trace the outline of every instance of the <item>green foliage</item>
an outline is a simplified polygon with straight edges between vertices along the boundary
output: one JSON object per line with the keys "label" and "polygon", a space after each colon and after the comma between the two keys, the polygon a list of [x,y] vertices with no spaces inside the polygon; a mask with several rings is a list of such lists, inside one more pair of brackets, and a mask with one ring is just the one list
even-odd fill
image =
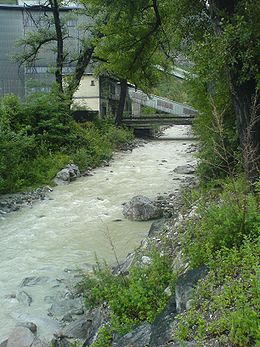
{"label": "green foliage", "polygon": [[24,176],[20,174],[24,172],[24,166],[29,164],[29,159],[35,149],[35,142],[34,137],[28,137],[25,133],[21,131],[17,133],[13,132],[9,127],[2,127],[0,121],[0,192],[12,192],[20,189],[24,184]]}
{"label": "green foliage", "polygon": [[112,330],[122,334],[126,333],[138,323],[146,320],[151,322],[154,318],[163,308],[167,302],[167,296],[164,290],[170,283],[173,285],[175,277],[171,270],[169,259],[167,255],[162,255],[157,251],[153,251],[151,255],[151,264],[147,265],[142,265],[138,263],[131,268],[128,277],[120,275],[114,276],[108,266],[102,267],[98,264],[94,272],[94,277],[88,276],[84,279],[83,283],[85,302],[87,306],[93,307],[105,301],[109,305],[111,318],[110,322]]}
{"label": "green foliage", "polygon": [[170,75],[171,74],[160,73],[160,77],[158,82],[153,88],[152,92],[157,95],[168,98],[177,102],[184,103],[189,103],[190,101],[188,93],[188,88],[187,86],[188,82],[179,79],[174,76]]}
{"label": "green foliage", "polygon": [[133,140],[133,136],[132,132],[122,128],[116,127],[111,121],[105,120],[98,120],[95,122],[88,122],[81,124],[74,124],[74,131],[77,136],[78,145],[75,151],[71,156],[73,161],[79,166],[80,170],[89,167],[95,167],[99,165],[103,161],[111,158],[113,150],[125,143],[129,142]]}
{"label": "green foliage", "polygon": [[[199,156],[201,160],[199,167],[199,174],[202,179],[208,180],[229,175],[230,168],[237,170],[238,153],[241,149],[238,144],[238,137],[243,148],[244,131],[251,118],[248,102],[253,99],[259,88],[259,24],[260,6],[257,0],[248,1],[244,0],[233,2],[210,2],[182,0],[167,2],[171,8],[170,15],[171,19],[165,29],[169,34],[171,46],[182,52],[188,59],[194,63],[190,76],[191,92],[192,105],[199,111],[200,115],[196,120],[195,129],[202,143],[202,147]],[[222,116],[223,132],[216,125],[216,117]],[[240,125],[242,112],[244,112],[244,121]]]}
{"label": "green foliage", "polygon": [[193,267],[207,263],[214,258],[214,253],[224,248],[240,247],[245,237],[256,237],[259,233],[260,229],[259,206],[259,198],[260,197],[248,192],[244,181],[240,180],[223,185],[223,192],[216,196],[210,201],[201,200],[199,204],[198,213],[199,216],[187,223],[187,232],[183,241],[183,245],[190,260]]}
{"label": "green foliage", "polygon": [[111,346],[112,338],[112,331],[110,326],[108,325],[104,325],[103,327],[99,328],[97,338],[95,342],[90,346],[94,347],[109,347]]}
{"label": "green foliage", "polygon": [[44,144],[44,147],[50,150],[58,150],[62,148],[68,149],[76,139],[71,132],[72,119],[69,108],[69,101],[61,95],[54,89],[51,93],[41,94],[34,94],[28,97],[25,104],[23,104],[23,114],[25,115],[24,124],[30,127],[30,132],[35,134],[36,141],[40,144]]}
{"label": "green foliage", "polygon": [[234,248],[220,252],[215,253],[215,260],[210,263],[210,271],[207,277],[199,283],[194,292],[194,301],[191,309],[178,317],[179,322],[175,332],[180,340],[185,340],[194,339],[199,343],[203,344],[203,342],[212,338],[216,338],[225,344],[244,347],[249,346],[258,346],[260,342],[259,317],[259,277],[260,241],[259,237],[255,239],[246,238],[239,249]]}
{"label": "green foliage", "polygon": [[97,124],[91,122],[83,124],[77,124],[71,117],[68,101],[54,89],[50,94],[38,94],[30,96],[24,104],[15,96],[9,95],[0,100],[0,193],[14,192],[44,184],[50,184],[57,172],[67,164],[72,161],[79,166],[80,170],[100,165],[103,160],[111,158],[113,150],[118,146],[133,139],[132,133],[122,128],[117,128],[109,122],[98,121]]}
{"label": "green foliage", "polygon": [[[107,73],[114,76],[125,79],[146,91],[151,89],[155,81],[159,79],[159,72],[155,67],[156,65],[166,63],[165,55],[160,48],[163,42],[167,41],[162,29],[162,21],[166,19],[167,12],[161,13],[161,17],[157,16],[157,9],[161,4],[148,0],[135,2],[131,1],[110,1],[92,0],[88,1],[82,0],[81,2],[95,20],[94,24],[97,31],[101,34],[100,39],[96,39],[95,55],[101,58],[102,63],[98,64],[97,73],[100,74]],[[164,4],[162,4],[162,12],[164,9]]]}

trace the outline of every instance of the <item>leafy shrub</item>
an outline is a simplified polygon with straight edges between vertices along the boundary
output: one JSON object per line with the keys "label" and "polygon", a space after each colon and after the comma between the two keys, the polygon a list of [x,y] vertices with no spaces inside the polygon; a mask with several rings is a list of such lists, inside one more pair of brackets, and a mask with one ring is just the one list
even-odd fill
{"label": "leafy shrub", "polygon": [[66,154],[59,152],[54,153],[48,153],[42,154],[38,156],[34,159],[27,163],[27,165],[23,165],[23,172],[21,172],[20,176],[23,177],[25,183],[25,187],[36,187],[40,185],[46,185],[50,184],[57,173],[59,171],[67,165],[70,161],[70,157]]}
{"label": "leafy shrub", "polygon": [[23,168],[29,163],[29,159],[35,149],[35,142],[34,137],[28,137],[25,133],[21,131],[17,133],[11,131],[9,127],[2,127],[0,121],[0,193],[14,192],[20,189],[24,186],[24,179],[21,174],[22,174],[24,170]]}
{"label": "leafy shrub", "polygon": [[207,202],[201,201],[198,211],[199,217],[194,221],[190,220],[187,224],[187,232],[183,241],[183,245],[190,260],[192,266],[197,266],[203,263],[208,263],[214,256],[215,252],[223,248],[239,247],[242,243],[245,236],[250,236],[255,237],[258,235],[260,226],[259,201],[259,196],[254,195],[246,191],[245,182],[238,181],[224,185],[224,191],[211,201]]}
{"label": "leafy shrub", "polygon": [[111,346],[112,338],[112,331],[110,326],[109,325],[105,325],[99,329],[96,341],[90,346],[95,347],[109,347]]}
{"label": "leafy shrub", "polygon": [[57,172],[69,162],[72,161],[79,166],[80,170],[100,165],[102,161],[111,158],[112,153],[116,146],[133,139],[132,133],[124,129],[116,128],[111,122],[98,120],[96,124],[90,121],[84,124],[77,124],[71,117],[68,101],[59,95],[54,89],[50,94],[35,94],[28,97],[25,103],[21,102],[18,97],[11,95],[4,97],[0,102],[0,193],[13,192],[43,184],[50,184]]}
{"label": "leafy shrub", "polygon": [[18,132],[23,129],[24,121],[24,115],[22,109],[22,105],[18,97],[18,96],[13,95],[11,94],[6,96],[0,100],[0,113],[1,125],[2,127],[4,123],[5,124],[9,126],[11,131],[12,130]]}
{"label": "leafy shrub", "polygon": [[174,282],[175,277],[171,270],[169,259],[166,255],[161,255],[157,251],[153,251],[151,257],[151,265],[143,265],[137,264],[131,268],[128,276],[114,276],[108,266],[102,267],[99,265],[95,268],[94,277],[87,276],[82,284],[84,291],[85,302],[87,306],[93,307],[105,301],[109,306],[111,314],[111,328],[121,334],[124,334],[140,322],[146,320],[150,322],[154,319],[155,315],[163,309],[167,302],[167,296],[164,290],[169,284]]}
{"label": "leafy shrub", "polygon": [[118,145],[132,141],[134,138],[133,132],[125,128],[121,127],[116,127],[111,119],[107,119],[103,120],[97,120],[96,125],[100,130],[103,135],[112,143],[114,147],[117,147]]}
{"label": "leafy shrub", "polygon": [[30,130],[35,136],[37,142],[44,145],[47,149],[58,150],[63,147],[67,149],[72,145],[74,138],[71,133],[71,125],[73,121],[70,112],[68,101],[62,97],[55,90],[47,94],[34,94],[28,97],[26,101],[23,105],[23,114],[26,115],[26,125],[30,126]]}
{"label": "leafy shrub", "polygon": [[226,345],[231,345],[244,347],[249,346],[257,346],[260,344],[259,323],[259,283],[260,237],[256,239],[246,238],[240,249],[233,248],[215,254],[215,260],[210,263],[210,271],[207,277],[201,281],[195,290],[192,308],[178,317],[179,322],[174,333],[176,333],[178,339],[185,340],[191,339],[203,344],[203,342],[212,338],[220,340]]}

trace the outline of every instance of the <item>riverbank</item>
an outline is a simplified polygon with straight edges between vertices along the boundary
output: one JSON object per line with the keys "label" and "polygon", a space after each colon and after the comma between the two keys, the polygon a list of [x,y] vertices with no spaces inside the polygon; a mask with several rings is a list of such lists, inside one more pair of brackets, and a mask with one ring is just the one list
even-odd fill
{"label": "riverbank", "polygon": [[257,304],[259,300],[258,283],[260,261],[259,234],[260,227],[259,214],[259,187],[256,194],[249,190],[250,184],[243,176],[228,178],[223,182],[217,181],[215,186],[202,190],[198,187],[186,186],[184,192],[176,197],[176,209],[174,218],[153,223],[148,236],[143,240],[140,247],[121,264],[115,267],[112,271],[107,267],[97,266],[94,277],[87,274],[82,284],[86,307],[103,307],[104,313],[96,336],[86,335],[87,346],[140,347],[146,346],[153,347],[196,347],[203,346],[208,347],[259,346],[259,324]]}
{"label": "riverbank", "polygon": [[[12,297],[16,295],[17,287],[27,277],[38,277],[59,278],[63,268],[75,269],[75,266],[82,267],[84,263],[91,267],[95,262],[95,250],[99,258],[105,258],[110,264],[116,261],[106,234],[107,229],[109,230],[121,262],[128,253],[137,247],[142,239],[146,236],[150,226],[151,222],[133,222],[123,219],[121,204],[130,200],[134,195],[143,194],[154,199],[159,194],[165,197],[171,192],[179,188],[181,175],[174,172],[176,167],[193,161],[189,148],[191,142],[183,140],[177,141],[153,141],[148,143],[143,147],[136,148],[132,151],[116,153],[109,166],[95,169],[92,176],[80,178],[70,185],[56,187],[51,194],[51,199],[37,202],[29,209],[25,208],[5,216],[1,223],[1,268],[0,296],[3,306],[0,314],[2,323],[1,334],[5,337],[15,321],[21,317],[38,322],[38,330],[39,336],[49,335],[57,330],[48,327],[52,324],[43,312],[47,312],[51,305],[43,301],[48,294],[43,295],[41,291],[50,292],[51,288],[46,286],[25,287],[27,294],[31,296],[33,300],[30,306],[25,306]],[[187,127],[177,127],[167,130],[167,136],[173,137],[171,131],[175,133],[174,137],[184,138]]]}
{"label": "riverbank", "polygon": [[[191,161],[187,160],[185,165],[175,166],[173,170],[167,171],[173,185],[178,181],[178,186],[153,195],[153,203],[160,207],[163,217],[150,225],[145,222],[129,222],[130,227],[127,233],[122,216],[113,220],[114,226],[121,224],[123,232],[120,237],[130,233],[130,239],[133,235],[133,228],[141,224],[148,227],[138,247],[126,256],[122,256],[115,240],[113,227],[107,228],[107,245],[112,251],[111,266],[103,267],[101,260],[93,273],[91,263],[80,266],[84,272],[78,272],[72,265],[54,276],[32,276],[23,278],[17,291],[5,298],[10,302],[20,300],[22,310],[15,317],[23,327],[15,328],[10,338],[18,337],[22,332],[42,346],[49,346],[51,338],[55,346],[80,346],[85,345],[96,347],[125,347],[130,345],[136,347],[159,347],[202,346],[213,347],[252,346],[251,341],[257,342],[256,288],[257,276],[256,268],[260,258],[257,240],[259,233],[259,195],[252,193],[246,181],[241,177],[212,182],[210,188],[198,187],[194,174],[195,168]],[[38,305],[39,288],[46,306],[39,305],[40,315],[33,314],[33,306]],[[114,176],[118,158],[109,168],[101,169]],[[157,165],[165,169],[168,164],[167,159],[157,160]],[[43,335],[42,321],[49,330],[49,337]],[[194,152],[194,145],[185,146],[185,152]],[[146,148],[136,150],[135,156],[141,150],[142,154]],[[124,202],[129,201],[134,194],[130,194]],[[35,332],[35,325],[39,327],[37,335]],[[155,149],[150,142],[147,147]],[[118,179],[117,175],[117,190],[119,193]],[[140,196],[140,185],[137,190]],[[104,199],[99,196],[98,201]]]}
{"label": "riverbank", "polygon": [[[43,200],[47,200],[51,198],[50,194],[53,190],[57,184],[54,181],[55,178],[53,178],[53,183],[52,187],[48,186],[39,187],[35,189],[30,191],[26,191],[18,193],[4,194],[0,194],[0,217],[12,212],[15,212],[19,210],[24,207],[31,207],[34,202]],[[124,152],[131,151],[135,148],[142,146],[147,143],[148,140],[140,139],[136,138],[129,142],[121,143],[117,145],[117,152]],[[81,172],[77,169],[79,173],[77,177],[86,176],[90,176],[95,168],[89,167]],[[112,158],[102,161],[98,167],[102,167],[109,166],[109,162]]]}
{"label": "riverbank", "polygon": [[[16,315],[17,325],[9,335],[9,342],[15,341],[15,346],[20,346],[29,335],[29,339],[35,343],[35,346],[50,347],[50,339],[56,346],[66,346],[72,343],[77,343],[80,347],[84,340],[94,341],[99,328],[105,323],[107,323],[107,309],[103,305],[97,309],[91,310],[86,309],[83,298],[81,288],[77,283],[81,282],[83,274],[92,274],[93,270],[91,265],[83,264],[80,270],[73,268],[66,268],[60,276],[54,278],[43,276],[34,276],[24,278],[17,289],[15,294],[11,294],[5,297],[6,300],[19,302],[21,306],[27,307],[27,313],[21,312]],[[144,264],[149,263],[150,259],[147,255],[147,251],[151,246],[151,242],[156,242],[158,247],[162,237],[169,236],[168,231],[176,221],[177,212],[182,208],[181,195],[180,191],[156,196],[155,201],[156,205],[162,210],[163,218],[159,220],[154,221],[149,229],[148,237],[143,239],[139,247],[133,252],[128,255],[124,261],[117,265],[112,266],[113,274],[127,274],[131,267],[138,259],[142,259]],[[34,295],[38,296],[37,292],[40,288],[44,293],[48,293],[43,299],[47,304],[48,308],[46,314],[42,312],[39,316],[31,316],[29,312],[32,305],[38,300]],[[180,188],[194,186],[196,180],[190,172],[184,177],[182,176]],[[48,326],[49,332],[45,337],[37,334],[38,327],[44,323]],[[0,339],[0,347],[6,346],[7,339],[5,337],[2,345]],[[120,339],[115,346],[122,347]],[[144,346],[141,341],[137,346]],[[47,315],[50,318],[41,318]]]}

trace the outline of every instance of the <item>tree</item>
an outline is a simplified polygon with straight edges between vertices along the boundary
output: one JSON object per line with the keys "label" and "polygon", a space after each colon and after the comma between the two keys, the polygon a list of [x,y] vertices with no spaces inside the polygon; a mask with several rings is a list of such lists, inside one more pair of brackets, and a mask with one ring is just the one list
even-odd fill
{"label": "tree", "polygon": [[[252,158],[252,162],[248,164],[248,170],[249,178],[255,179],[259,171],[259,160],[257,164],[257,156],[260,160],[260,117],[259,110],[256,116],[252,110],[253,103],[259,104],[259,95],[258,91],[260,84],[259,72],[260,56],[260,48],[259,44],[260,34],[260,27],[259,23],[260,13],[260,6],[259,1],[246,1],[242,0],[238,1],[233,0],[231,1],[211,0],[209,3],[209,11],[211,20],[214,25],[214,32],[216,36],[226,41],[227,65],[231,94],[236,116],[236,123],[240,141],[241,148],[245,150],[256,150],[256,157]],[[248,147],[248,141],[252,142],[252,148],[245,148],[246,144]],[[247,137],[249,127],[251,130],[250,138]]]}
{"label": "tree", "polygon": [[[18,46],[23,47],[24,51],[16,56],[21,65],[34,66],[36,61],[40,56],[43,50],[49,49],[55,53],[56,57],[56,61],[54,67],[55,80],[58,86],[61,95],[65,92],[72,102],[72,97],[78,86],[87,66],[90,64],[93,52],[95,47],[94,42],[94,38],[99,37],[99,33],[92,31],[91,17],[87,18],[85,25],[80,27],[77,37],[71,35],[67,21],[78,19],[79,15],[83,16],[87,14],[76,9],[68,14],[64,14],[62,11],[63,2],[59,0],[47,0],[45,4],[37,7],[38,11],[38,15],[35,19],[30,6],[26,10],[34,24],[34,30],[27,33],[23,39],[18,42]],[[66,83],[64,83],[64,67],[71,67],[72,74],[66,78]],[[31,7],[35,10],[35,5]],[[78,50],[77,46],[81,47]]]}
{"label": "tree", "polygon": [[97,69],[97,73],[118,77],[121,87],[121,93],[116,117],[116,121],[119,125],[122,119],[127,89],[127,82],[134,84],[145,91],[149,91],[159,76],[156,65],[162,64],[165,59],[162,48],[164,42],[166,37],[164,31],[163,26],[167,16],[160,7],[160,2],[157,0],[126,1],[90,0],[82,0],[83,4],[95,19],[96,29],[103,34],[95,48],[94,55],[99,57],[100,62]]}
{"label": "tree", "polygon": [[[258,0],[233,0],[229,1],[221,0],[198,1],[192,0],[168,1],[169,11],[171,15],[171,19],[168,24],[167,32],[172,47],[185,53],[194,63],[195,80],[199,89],[204,91],[203,97],[209,100],[214,98],[223,109],[227,108],[231,115],[231,101],[236,120],[235,124],[239,138],[240,147],[244,151],[248,149],[248,141],[251,141],[251,151],[256,153],[248,167],[248,175],[253,181],[259,173],[260,135],[259,99],[260,76],[259,72],[260,52],[259,40],[260,36],[260,4]],[[210,108],[210,102],[206,105]],[[251,110],[254,104],[254,111]],[[250,127],[250,135],[248,130]]]}

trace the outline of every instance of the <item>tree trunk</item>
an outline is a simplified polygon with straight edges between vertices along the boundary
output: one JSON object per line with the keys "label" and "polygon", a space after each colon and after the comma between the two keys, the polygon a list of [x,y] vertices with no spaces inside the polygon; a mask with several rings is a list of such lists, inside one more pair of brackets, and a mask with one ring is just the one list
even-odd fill
{"label": "tree trunk", "polygon": [[230,77],[232,97],[236,116],[236,125],[239,136],[240,144],[243,153],[245,172],[249,181],[254,181],[259,177],[260,163],[260,123],[259,94],[257,94],[256,80],[251,79],[243,83],[239,82],[239,78],[236,74],[231,72]]}
{"label": "tree trunk", "polygon": [[[238,58],[236,64],[231,66],[227,66],[229,71],[231,92],[236,118],[236,127],[238,132],[240,144],[244,159],[245,173],[250,181],[254,181],[259,177],[260,163],[260,131],[259,98],[259,94],[257,94],[257,87],[256,80],[253,78],[241,83],[242,62]],[[209,12],[216,35],[222,35],[222,29],[220,23],[221,18],[224,14],[228,18],[235,16],[236,1],[232,0],[228,1],[224,0],[209,0]]]}
{"label": "tree trunk", "polygon": [[72,78],[69,82],[67,89],[68,94],[72,102],[73,96],[79,85],[86,68],[89,64],[91,60],[94,50],[94,46],[89,46],[91,47],[85,47],[83,51],[80,54],[76,64],[75,70],[73,74]]}
{"label": "tree trunk", "polygon": [[122,124],[123,113],[125,105],[126,98],[127,92],[127,80],[125,79],[120,79],[120,96],[119,103],[116,115],[116,117],[115,121],[116,125],[118,125]]}
{"label": "tree trunk", "polygon": [[62,72],[63,74],[64,55],[63,38],[62,29],[59,12],[59,5],[57,1],[58,0],[49,0],[52,9],[55,27],[55,29],[57,37],[57,50],[56,63],[55,78],[59,88],[60,92],[63,93],[63,79]]}

